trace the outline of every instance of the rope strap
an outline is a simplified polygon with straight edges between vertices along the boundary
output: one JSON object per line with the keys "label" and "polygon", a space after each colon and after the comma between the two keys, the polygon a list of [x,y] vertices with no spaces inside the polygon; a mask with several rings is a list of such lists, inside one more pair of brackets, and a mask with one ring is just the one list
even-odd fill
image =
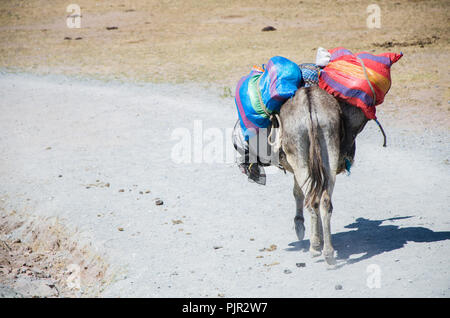
{"label": "rope strap", "polygon": [[[259,89],[259,85],[261,78],[261,76],[257,81],[256,86],[257,84],[257,92],[261,108],[269,119],[271,120],[272,125],[270,133],[268,137],[268,144],[272,147],[273,147],[274,152],[277,153],[281,147],[281,136],[282,126],[280,118],[278,113],[273,113],[272,115],[266,107],[262,99],[261,93]],[[274,136],[275,140],[272,140],[272,136],[275,129],[274,128],[274,124],[276,120],[278,123],[278,133]]]}
{"label": "rope strap", "polygon": [[368,83],[373,95],[373,101],[371,106],[375,106],[376,102],[376,94],[374,89],[369,79],[366,68],[362,59],[357,56],[356,56],[360,62],[362,66],[366,80]]}
{"label": "rope strap", "polygon": [[[273,147],[274,152],[277,153],[281,147],[282,124],[278,113],[276,113],[271,116],[272,126],[270,133],[268,137],[268,144],[272,147]],[[278,131],[275,136],[275,140],[272,140],[272,135],[275,130],[274,125],[275,121],[279,122],[278,123]]]}
{"label": "rope strap", "polygon": [[260,81],[262,76],[258,78],[256,85],[256,89],[257,93],[261,108],[264,112],[269,119],[271,117],[271,113],[269,111],[266,107],[262,99],[261,92],[259,88]]}
{"label": "rope strap", "polygon": [[377,119],[374,119],[383,135],[384,139],[383,147],[386,147],[386,135],[383,128]]}

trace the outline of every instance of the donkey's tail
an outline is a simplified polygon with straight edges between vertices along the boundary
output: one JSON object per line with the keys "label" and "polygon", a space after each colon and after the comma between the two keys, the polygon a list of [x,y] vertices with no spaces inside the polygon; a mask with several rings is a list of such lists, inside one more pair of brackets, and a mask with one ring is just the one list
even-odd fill
{"label": "donkey's tail", "polygon": [[318,205],[323,192],[328,187],[328,175],[323,160],[319,137],[319,126],[316,109],[314,104],[310,98],[307,98],[307,108],[309,116],[308,115],[307,125],[309,140],[308,177],[307,181],[308,185],[305,198],[305,206],[310,208],[319,206]]}

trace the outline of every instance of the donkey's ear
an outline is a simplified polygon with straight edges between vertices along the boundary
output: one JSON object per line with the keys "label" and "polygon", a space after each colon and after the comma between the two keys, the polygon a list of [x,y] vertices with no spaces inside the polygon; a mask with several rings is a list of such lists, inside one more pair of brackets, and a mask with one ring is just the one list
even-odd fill
{"label": "donkey's ear", "polygon": [[345,102],[339,101],[339,103],[341,110],[341,116],[343,117],[344,123],[346,130],[346,132],[356,136],[358,134],[362,131],[369,119],[365,116],[363,111],[358,107],[349,104]]}
{"label": "donkey's ear", "polygon": [[[368,121],[367,117],[364,115],[363,111],[359,108],[346,103],[340,101],[339,103],[341,110],[342,125],[341,140],[340,148],[341,154],[341,158],[347,159],[350,165],[352,164],[354,159],[356,147],[355,142],[356,137],[363,129]],[[348,167],[344,165],[341,170]],[[345,164],[343,160],[341,164]]]}

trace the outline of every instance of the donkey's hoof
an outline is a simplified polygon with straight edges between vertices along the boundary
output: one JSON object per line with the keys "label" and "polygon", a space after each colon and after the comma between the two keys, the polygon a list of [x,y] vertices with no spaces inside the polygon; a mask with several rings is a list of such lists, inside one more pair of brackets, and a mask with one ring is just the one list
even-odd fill
{"label": "donkey's hoof", "polygon": [[310,256],[313,258],[318,257],[323,253],[318,249],[314,249],[316,248],[311,247],[309,251],[310,251]]}
{"label": "donkey's hoof", "polygon": [[328,265],[336,265],[336,260],[334,256],[334,251],[330,251],[332,252],[327,252],[325,253],[324,251],[324,256],[325,260]]}
{"label": "donkey's hoof", "polygon": [[295,225],[295,229],[297,236],[298,240],[301,241],[304,239],[305,233],[305,225],[304,227],[303,223],[296,223]]}
{"label": "donkey's hoof", "polygon": [[335,265],[337,264],[336,259],[332,256],[330,257],[325,257],[325,260],[328,265]]}

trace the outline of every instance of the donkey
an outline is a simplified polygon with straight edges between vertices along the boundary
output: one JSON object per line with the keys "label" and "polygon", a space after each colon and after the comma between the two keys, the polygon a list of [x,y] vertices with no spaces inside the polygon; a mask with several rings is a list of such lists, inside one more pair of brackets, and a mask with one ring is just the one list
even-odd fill
{"label": "donkey", "polygon": [[293,192],[296,203],[296,214],[294,220],[296,233],[299,240],[303,240],[305,232],[303,210],[304,206],[311,214],[311,224],[310,253],[313,258],[322,255],[322,251],[326,262],[331,265],[336,264],[331,236],[330,222],[333,208],[332,201],[332,196],[337,174],[345,171],[346,165],[353,163],[356,146],[355,141],[356,136],[362,131],[368,120],[360,109],[342,102],[338,102],[334,97],[317,86],[299,88],[295,96],[283,105],[279,114],[282,128],[281,135],[280,163],[288,171],[294,174],[294,187]]}

